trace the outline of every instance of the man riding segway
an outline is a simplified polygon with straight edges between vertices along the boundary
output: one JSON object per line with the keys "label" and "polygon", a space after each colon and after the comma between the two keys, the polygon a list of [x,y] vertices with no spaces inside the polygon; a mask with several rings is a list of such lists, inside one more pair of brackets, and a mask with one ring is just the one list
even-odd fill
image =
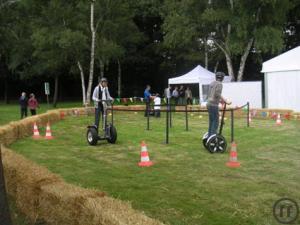
{"label": "man riding segway", "polygon": [[[90,145],[96,145],[98,140],[106,140],[111,143],[115,143],[116,139],[117,139],[117,135],[115,127],[111,124],[107,124],[107,109],[109,104],[114,100],[110,95],[107,84],[108,82],[106,78],[102,78],[99,83],[94,89],[92,98],[94,102],[95,106],[95,122],[93,126],[88,126],[87,136],[87,140]],[[102,124],[103,124],[102,128],[99,128],[100,118],[100,113],[102,116]],[[104,132],[103,137],[100,137],[99,133],[102,129]]]}
{"label": "man riding segway", "polygon": [[222,130],[221,128],[219,134],[217,134],[217,130],[219,125],[219,103],[222,102],[225,104],[224,106],[224,110],[222,116],[222,124],[223,126],[225,111],[226,109],[226,104],[231,104],[231,102],[226,100],[222,95],[222,89],[223,87],[222,82],[224,78],[225,74],[222,72],[217,72],[216,75],[216,81],[213,81],[209,86],[208,98],[207,107],[209,115],[209,125],[208,132],[204,135],[203,139],[203,143],[206,148],[212,153],[216,151],[222,152],[226,150],[226,142],[225,138],[221,135]]}

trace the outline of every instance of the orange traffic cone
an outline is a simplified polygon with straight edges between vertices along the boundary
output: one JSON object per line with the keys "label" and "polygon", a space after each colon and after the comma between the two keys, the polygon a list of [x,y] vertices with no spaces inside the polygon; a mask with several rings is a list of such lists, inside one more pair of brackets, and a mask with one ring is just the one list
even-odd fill
{"label": "orange traffic cone", "polygon": [[280,114],[277,115],[276,125],[282,125],[282,121],[281,120]]}
{"label": "orange traffic cone", "polygon": [[48,139],[49,140],[54,138],[52,135],[50,127],[50,123],[49,122],[47,123],[46,132],[45,139]]}
{"label": "orange traffic cone", "polygon": [[33,131],[33,138],[36,139],[41,138],[38,128],[37,124],[38,123],[34,122]]}
{"label": "orange traffic cone", "polygon": [[144,141],[142,141],[141,146],[141,163],[140,161],[138,165],[141,167],[148,167],[153,165],[153,162],[151,162],[148,154],[147,147]]}
{"label": "orange traffic cone", "polygon": [[235,168],[233,167],[239,167],[240,165],[240,164],[237,160],[237,146],[235,142],[232,142],[231,146],[230,155],[229,161],[225,164],[229,167]]}

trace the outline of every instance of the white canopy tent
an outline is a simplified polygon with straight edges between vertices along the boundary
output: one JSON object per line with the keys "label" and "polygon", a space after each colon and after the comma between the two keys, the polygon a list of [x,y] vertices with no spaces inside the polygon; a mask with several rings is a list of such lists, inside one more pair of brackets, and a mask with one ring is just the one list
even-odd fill
{"label": "white canopy tent", "polygon": [[[201,103],[203,101],[202,90],[202,85],[206,85],[211,83],[211,82],[215,80],[215,74],[211,72],[199,65],[198,65],[191,71],[181,76],[173,78],[170,78],[168,81],[170,85],[175,84],[199,84],[199,99]],[[229,76],[227,76],[224,78],[224,82],[230,82],[230,80]]]}
{"label": "white canopy tent", "polygon": [[263,67],[261,72],[264,73],[265,79],[265,99],[266,107],[268,108],[291,109],[300,112],[300,90],[299,92],[300,84],[300,46],[299,46],[278,56],[263,63]]}

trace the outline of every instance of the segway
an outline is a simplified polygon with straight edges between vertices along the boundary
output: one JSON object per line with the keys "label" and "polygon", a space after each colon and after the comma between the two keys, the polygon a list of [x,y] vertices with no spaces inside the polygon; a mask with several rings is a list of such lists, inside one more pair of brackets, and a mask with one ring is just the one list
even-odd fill
{"label": "segway", "polygon": [[209,137],[208,136],[208,132],[203,135],[202,142],[204,147],[211,153],[215,153],[217,152],[222,153],[226,151],[227,146],[227,142],[224,136],[222,136],[222,132],[224,123],[224,118],[226,110],[226,103],[224,103],[224,106],[222,114],[220,127],[219,132],[218,134],[214,134]]}
{"label": "segway", "polygon": [[117,137],[117,131],[115,127],[113,125],[113,120],[109,123],[107,123],[107,103],[103,101],[103,107],[102,126],[102,130],[99,126],[98,130],[97,127],[94,125],[88,126],[87,133],[86,138],[87,136],[87,141],[90,145],[94,146],[97,145],[98,141],[103,140],[107,140],[107,142],[112,144],[116,143]]}

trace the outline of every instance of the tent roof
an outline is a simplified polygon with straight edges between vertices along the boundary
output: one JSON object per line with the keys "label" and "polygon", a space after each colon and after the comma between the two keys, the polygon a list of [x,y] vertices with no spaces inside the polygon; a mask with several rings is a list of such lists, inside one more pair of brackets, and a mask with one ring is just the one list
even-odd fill
{"label": "tent roof", "polygon": [[[181,76],[169,79],[169,84],[189,84],[194,83],[209,84],[213,81],[215,80],[215,74],[211,72],[199,65],[197,65],[194,69],[187,73]],[[225,77],[224,82],[228,81],[227,77]]]}
{"label": "tent roof", "polygon": [[300,54],[300,46],[297,47],[282,54],[263,63],[262,71],[260,71],[264,73],[267,72],[272,72],[287,71],[291,71],[300,70],[300,60],[299,62]]}

